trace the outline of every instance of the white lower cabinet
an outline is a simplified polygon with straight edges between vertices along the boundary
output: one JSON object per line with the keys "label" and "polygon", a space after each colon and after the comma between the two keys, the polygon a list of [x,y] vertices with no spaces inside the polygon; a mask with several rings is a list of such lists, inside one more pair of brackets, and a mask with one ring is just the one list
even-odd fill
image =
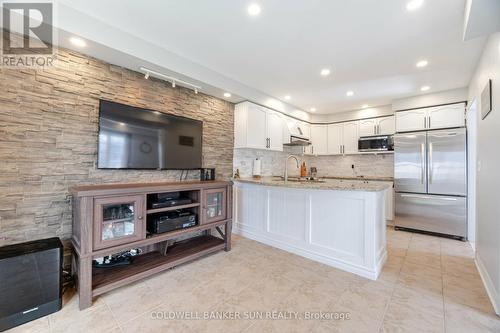
{"label": "white lower cabinet", "polygon": [[384,207],[385,195],[384,191],[350,191],[288,188],[281,186],[267,186],[234,181],[234,214],[233,231],[238,234],[282,249],[367,278],[377,279],[386,258],[386,225],[384,217]]}

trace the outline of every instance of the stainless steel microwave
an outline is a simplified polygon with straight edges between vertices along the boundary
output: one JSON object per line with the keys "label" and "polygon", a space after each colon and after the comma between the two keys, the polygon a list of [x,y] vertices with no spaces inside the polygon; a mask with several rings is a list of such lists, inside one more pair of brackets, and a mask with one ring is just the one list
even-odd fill
{"label": "stainless steel microwave", "polygon": [[358,143],[358,151],[363,152],[389,151],[394,151],[394,136],[373,136],[371,137],[363,137],[359,138]]}

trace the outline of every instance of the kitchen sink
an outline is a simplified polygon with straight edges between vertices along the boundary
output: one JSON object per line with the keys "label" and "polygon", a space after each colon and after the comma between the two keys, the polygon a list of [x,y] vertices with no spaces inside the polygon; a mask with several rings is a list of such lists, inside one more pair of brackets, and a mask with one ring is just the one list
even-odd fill
{"label": "kitchen sink", "polygon": [[[290,182],[294,182],[313,183],[325,183],[326,181],[322,179],[317,178],[303,177],[288,177],[288,181]],[[284,181],[284,177],[276,177],[272,180],[275,181],[280,181],[280,182]]]}

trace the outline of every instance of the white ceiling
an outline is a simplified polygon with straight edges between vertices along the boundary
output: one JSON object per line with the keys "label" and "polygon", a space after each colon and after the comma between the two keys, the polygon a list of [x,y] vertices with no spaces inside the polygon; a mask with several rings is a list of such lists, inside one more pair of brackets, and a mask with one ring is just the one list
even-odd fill
{"label": "white ceiling", "polygon": [[[420,86],[429,85],[432,92],[467,86],[482,50],[484,38],[462,41],[465,0],[426,0],[421,8],[410,13],[406,9],[406,0],[355,0],[343,1],[321,0],[253,0],[261,5],[262,11],[258,17],[250,17],[246,10],[251,0],[151,0],[147,1],[119,0],[62,0],[66,5],[119,30],[169,51],[231,79],[281,100],[287,93],[293,97],[288,103],[305,110],[315,106],[318,113],[331,113],[360,108],[362,104],[377,105],[389,104],[392,99],[420,94]],[[425,58],[430,62],[426,69],[416,69],[415,62]],[[318,74],[323,67],[331,68],[332,74],[325,78]],[[354,96],[346,97],[347,90],[354,90]]]}

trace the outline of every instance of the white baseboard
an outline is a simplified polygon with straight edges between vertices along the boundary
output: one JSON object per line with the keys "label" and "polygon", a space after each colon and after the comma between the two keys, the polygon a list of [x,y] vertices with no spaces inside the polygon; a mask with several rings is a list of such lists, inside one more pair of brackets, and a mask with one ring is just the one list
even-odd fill
{"label": "white baseboard", "polygon": [[500,294],[495,288],[495,286],[492,281],[483,263],[477,253],[476,254],[475,259],[475,263],[478,270],[490,300],[497,315],[500,315]]}
{"label": "white baseboard", "polygon": [[385,249],[377,264],[376,270],[372,271],[360,266],[355,265],[336,259],[308,250],[303,249],[265,236],[251,231],[241,229],[237,225],[233,225],[233,232],[239,235],[273,247],[316,261],[366,278],[376,281],[387,259],[387,252]]}

